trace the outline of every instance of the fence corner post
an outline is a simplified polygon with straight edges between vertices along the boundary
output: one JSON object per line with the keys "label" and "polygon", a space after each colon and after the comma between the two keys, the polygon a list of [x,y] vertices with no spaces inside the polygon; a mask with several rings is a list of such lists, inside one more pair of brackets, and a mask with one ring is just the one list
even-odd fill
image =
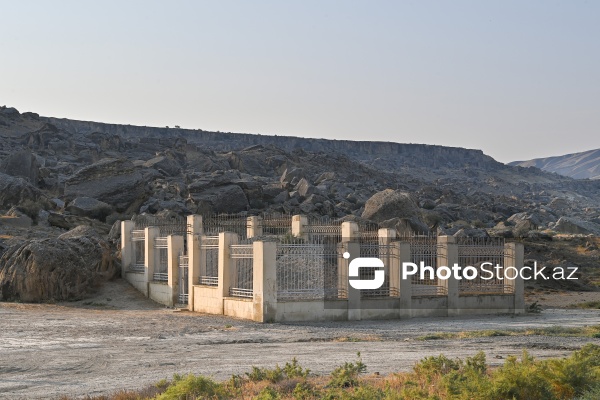
{"label": "fence corner post", "polygon": [[238,234],[231,232],[221,232],[219,235],[218,264],[218,292],[221,298],[230,297],[230,290],[233,272],[233,264],[230,257],[230,245],[238,243]]}
{"label": "fence corner post", "polygon": [[413,313],[412,312],[412,277],[405,277],[402,273],[403,268],[402,267],[403,263],[407,262],[411,262],[411,250],[410,243],[406,242],[395,242],[396,246],[396,250],[398,253],[398,281],[394,283],[398,285],[400,302],[399,300],[399,318],[411,318]]}
{"label": "fence corner post", "polygon": [[247,238],[250,238],[259,237],[263,235],[262,220],[262,218],[258,216],[251,216],[247,218],[246,234]]}
{"label": "fence corner post", "polygon": [[303,215],[293,215],[292,218],[292,236],[300,238],[306,240],[308,239],[308,235],[306,231],[306,227],[308,224],[308,218]]}

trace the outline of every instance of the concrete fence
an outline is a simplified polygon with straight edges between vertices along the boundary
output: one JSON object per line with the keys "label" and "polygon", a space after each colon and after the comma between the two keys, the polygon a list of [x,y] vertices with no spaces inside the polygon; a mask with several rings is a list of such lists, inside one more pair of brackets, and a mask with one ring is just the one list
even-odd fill
{"label": "concrete fence", "polygon": [[[523,246],[518,243],[505,243],[501,240],[424,236],[398,237],[394,229],[380,229],[351,222],[335,224],[320,220],[310,220],[304,216],[268,218],[254,217],[222,218],[223,226],[215,219],[204,225],[202,216],[190,215],[185,222],[185,236],[176,234],[162,236],[160,226],[147,226],[142,229],[132,221],[122,221],[122,275],[144,295],[164,305],[184,307],[191,311],[250,319],[260,322],[379,319],[490,313],[524,313],[523,281],[510,270],[505,274],[514,279],[472,280],[442,279],[432,276],[402,278],[402,264],[408,262],[431,267],[434,271],[441,266],[470,265],[479,271],[488,263],[519,268],[523,266]],[[383,261],[385,278],[383,286],[377,289],[357,290],[348,285],[348,265],[355,257],[377,257]],[[361,268],[359,278],[367,280],[373,277],[374,269]],[[233,226],[235,231],[226,231]]]}

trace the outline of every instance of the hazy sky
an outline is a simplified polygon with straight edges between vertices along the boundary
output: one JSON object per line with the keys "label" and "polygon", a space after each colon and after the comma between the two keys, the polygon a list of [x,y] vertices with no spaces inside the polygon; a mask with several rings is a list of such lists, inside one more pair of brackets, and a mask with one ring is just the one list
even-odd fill
{"label": "hazy sky", "polygon": [[150,126],[179,125],[183,128],[327,138],[422,143],[477,148],[503,162],[600,148],[600,1],[306,1],[221,1],[0,1],[0,103],[48,116]]}

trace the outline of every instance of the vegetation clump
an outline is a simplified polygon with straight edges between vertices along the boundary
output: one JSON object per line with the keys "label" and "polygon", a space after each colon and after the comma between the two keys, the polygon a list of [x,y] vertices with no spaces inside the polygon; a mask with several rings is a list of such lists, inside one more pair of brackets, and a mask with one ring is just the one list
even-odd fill
{"label": "vegetation clump", "polygon": [[230,399],[289,400],[335,399],[350,400],[356,399],[383,400],[528,400],[533,399],[556,400],[595,400],[600,398],[600,345],[588,344],[568,357],[557,359],[537,360],[524,350],[520,357],[509,356],[503,366],[492,368],[487,364],[485,354],[481,352],[465,359],[451,359],[443,355],[424,358],[418,362],[410,372],[392,374],[387,376],[367,375],[367,367],[363,362],[359,352],[356,361],[344,363],[333,370],[329,377],[311,376],[309,370],[301,367],[295,358],[281,369],[278,365],[273,369],[253,367],[245,376],[235,375],[225,382],[217,382],[208,377],[191,375],[175,375],[171,381],[161,381],[152,387],[133,392],[122,391],[112,396],[91,397],[87,400],[183,400],[208,399],[221,400]]}

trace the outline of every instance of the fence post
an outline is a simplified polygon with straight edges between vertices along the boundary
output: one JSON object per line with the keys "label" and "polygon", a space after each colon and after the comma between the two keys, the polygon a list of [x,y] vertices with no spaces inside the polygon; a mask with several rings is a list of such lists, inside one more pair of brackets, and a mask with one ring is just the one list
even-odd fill
{"label": "fence post", "polygon": [[183,249],[183,236],[179,235],[170,235],[167,237],[168,253],[168,286],[171,292],[171,302],[170,306],[173,306],[178,303],[179,287],[179,257],[182,253]]}
{"label": "fence post", "polygon": [[247,238],[251,238],[258,237],[263,235],[262,220],[262,218],[258,216],[251,216],[247,218]]}
{"label": "fence post", "polygon": [[[346,221],[341,224],[341,228],[342,242],[349,242],[360,239],[360,232],[359,227],[357,223],[352,221]],[[355,256],[358,257],[358,255]]]}
{"label": "fence post", "polygon": [[121,221],[121,264],[122,268],[121,273],[122,278],[126,278],[126,272],[133,262],[133,256],[134,252],[133,245],[131,238],[134,227],[134,222],[130,220]]}
{"label": "fence post", "polygon": [[[455,238],[452,236],[438,236],[437,240],[438,248],[438,258],[437,262],[438,268],[441,266],[446,266],[450,268],[459,263],[458,256],[458,244],[455,243]],[[458,281],[453,274],[447,279],[440,279],[439,284],[445,287],[447,295],[447,307],[448,316],[455,316],[460,314],[460,310],[458,305],[459,297],[459,288]]]}
{"label": "fence post", "polygon": [[398,277],[394,284],[398,284],[400,298],[399,305],[400,308],[399,313],[399,318],[411,318],[412,314],[412,277],[403,277],[401,272],[402,270],[402,264],[405,262],[411,262],[411,252],[410,243],[406,242],[395,242],[396,247],[395,249],[398,253],[397,261],[398,265]]}
{"label": "fence post", "polygon": [[160,234],[160,229],[157,227],[145,227],[145,272],[144,277],[146,284],[146,296],[150,295],[149,283],[153,281],[156,262],[155,240]]}
{"label": "fence post", "polygon": [[229,291],[230,291],[233,270],[233,264],[230,257],[230,245],[238,243],[238,234],[231,232],[220,232],[219,237],[218,264],[218,292],[221,298],[230,297]]}
{"label": "fence post", "polygon": [[187,218],[188,231],[187,236],[188,273],[188,308],[190,311],[194,311],[194,285],[198,284],[198,280],[200,273],[200,235],[202,234],[203,230],[202,216],[198,215],[189,215]]}
{"label": "fence post", "polygon": [[276,254],[277,246],[276,242],[269,242],[257,241],[253,243],[253,320],[259,322],[274,322],[276,317],[277,297],[276,266]]}
{"label": "fence post", "polygon": [[[504,271],[506,271],[507,278],[513,278],[506,280],[506,286],[511,287],[514,297],[514,314],[520,314],[525,312],[524,292],[524,282],[521,276],[517,271],[521,271],[524,264],[524,247],[522,243],[506,243],[504,247]],[[507,272],[506,267],[514,267],[516,270],[509,269]]]}
{"label": "fence post", "polygon": [[[348,313],[348,320],[361,320],[361,293],[359,289],[356,289],[347,283]],[[360,255],[360,243],[353,241],[349,241],[344,243],[344,251],[350,253],[350,258],[346,259],[347,263],[343,263],[346,267],[346,275],[348,278],[348,265],[354,258],[358,258]]]}
{"label": "fence post", "polygon": [[378,230],[378,234],[379,244],[382,245],[387,245],[391,244],[392,241],[396,239],[396,231],[395,229],[387,228],[382,228]]}
{"label": "fence post", "polygon": [[308,239],[308,235],[306,232],[305,228],[308,224],[308,218],[303,215],[294,215],[292,218],[292,236],[300,238],[306,240]]}

